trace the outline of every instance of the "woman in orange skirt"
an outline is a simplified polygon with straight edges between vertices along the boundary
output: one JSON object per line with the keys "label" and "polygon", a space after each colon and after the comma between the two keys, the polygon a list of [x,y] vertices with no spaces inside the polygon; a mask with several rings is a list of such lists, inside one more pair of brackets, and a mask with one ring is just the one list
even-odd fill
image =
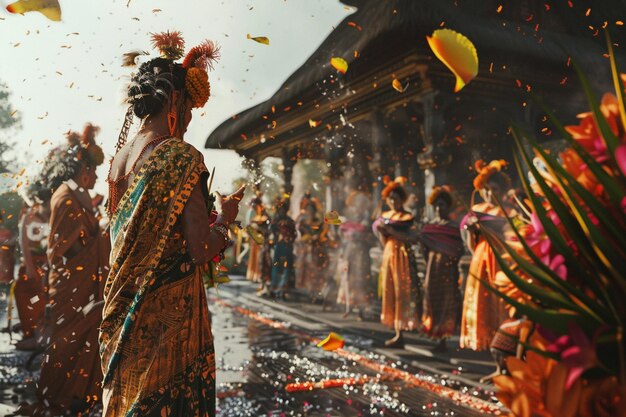
{"label": "woman in orange skirt", "polygon": [[507,222],[506,217],[515,214],[510,208],[503,211],[496,201],[503,203],[507,191],[511,189],[511,182],[509,177],[501,171],[506,165],[505,161],[499,160],[486,165],[481,161],[477,161],[477,170],[479,174],[474,181],[475,190],[480,192],[484,202],[473,205],[469,214],[465,216],[461,224],[461,230],[465,233],[468,247],[473,254],[465,287],[461,324],[460,347],[475,350],[487,350],[500,324],[507,318],[506,307],[505,303],[486,287],[483,281],[493,286],[496,286],[496,275],[499,270],[493,251],[481,231],[488,230],[493,233],[503,234]]}
{"label": "woman in orange skirt", "polygon": [[270,219],[259,195],[251,201],[252,208],[248,222],[249,248],[249,255],[246,276],[248,280],[261,283],[259,290],[266,290],[267,284],[270,279],[271,263],[269,245],[267,241],[270,223]]}
{"label": "woman in orange skirt", "polygon": [[395,330],[395,336],[385,342],[386,346],[403,346],[402,332],[408,330],[414,330],[418,328],[419,307],[418,309],[419,290],[416,261],[411,245],[416,239],[414,231],[414,220],[413,215],[404,209],[403,205],[407,198],[407,194],[403,187],[401,178],[387,184],[381,195],[391,209],[383,213],[373,224],[373,231],[377,233],[384,248],[379,277],[379,295],[382,299],[381,323]]}

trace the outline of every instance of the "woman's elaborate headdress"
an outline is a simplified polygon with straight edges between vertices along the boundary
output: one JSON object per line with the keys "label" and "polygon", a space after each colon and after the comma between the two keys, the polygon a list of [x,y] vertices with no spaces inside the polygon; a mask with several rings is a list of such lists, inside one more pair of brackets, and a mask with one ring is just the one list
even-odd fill
{"label": "woman's elaborate headdress", "polygon": [[452,188],[446,184],[441,186],[434,186],[428,199],[428,204],[433,205],[438,198],[447,198],[451,204],[453,200],[452,195]]}
{"label": "woman's elaborate headdress", "polygon": [[478,174],[473,181],[474,188],[477,190],[483,189],[489,180],[492,175],[503,170],[508,164],[505,160],[494,160],[487,164],[482,160],[475,161],[475,169]]}
{"label": "woman's elaborate headdress", "polygon": [[89,123],[85,127],[82,133],[71,131],[66,132],[67,143],[59,146],[49,151],[39,175],[40,180],[45,187],[54,190],[63,182],[73,177],[83,163],[88,166],[95,167],[103,163],[104,159],[104,154],[102,149],[95,141],[95,137],[100,128]]}
{"label": "woman's elaborate headdress", "polygon": [[87,122],[81,135],[76,132],[67,132],[67,138],[70,144],[70,147],[74,147],[78,146],[86,151],[87,163],[92,166],[100,166],[104,161],[104,153],[101,147],[95,142],[95,138],[100,129],[99,127]]}
{"label": "woman's elaborate headdress", "polygon": [[[182,67],[187,70],[185,78],[185,89],[191,98],[194,107],[203,107],[206,103],[210,95],[210,84],[208,78],[208,70],[213,68],[213,63],[219,59],[219,48],[210,39],[205,41],[189,50],[182,63]],[[152,34],[152,41],[153,47],[159,50],[162,58],[174,61],[178,60],[183,56],[185,43],[179,31],[165,32]]]}
{"label": "woman's elaborate headdress", "polygon": [[[189,50],[182,63],[174,62],[183,57],[185,42],[178,30],[150,34],[153,47],[159,50],[160,57],[152,60],[160,59],[169,61],[173,73],[175,65],[184,70],[184,89],[196,108],[203,107],[209,99],[210,93],[210,84],[208,78],[208,70],[213,68],[213,64],[219,59],[219,47],[210,40],[206,40],[199,45]],[[119,136],[116,150],[120,149],[125,143],[130,128],[133,122],[134,106],[140,101],[151,95],[150,91],[154,91],[154,95],[159,96],[159,102],[167,93],[161,88],[157,88],[154,82],[146,77],[145,83],[149,86],[146,92],[142,85],[133,93],[129,92],[127,101],[130,105],[126,114],[124,123]],[[135,51],[124,54],[122,66],[136,66],[137,56],[149,54],[141,51]],[[142,76],[133,75],[133,81],[139,84],[142,80]],[[159,69],[155,69],[154,75],[158,76]],[[140,80],[135,80],[136,76]]]}
{"label": "woman's elaborate headdress", "polygon": [[385,175],[383,178],[383,183],[385,184],[385,188],[382,190],[381,195],[384,199],[388,198],[393,191],[404,186],[404,184],[409,180],[405,177],[401,176],[397,177],[392,181],[389,176]]}

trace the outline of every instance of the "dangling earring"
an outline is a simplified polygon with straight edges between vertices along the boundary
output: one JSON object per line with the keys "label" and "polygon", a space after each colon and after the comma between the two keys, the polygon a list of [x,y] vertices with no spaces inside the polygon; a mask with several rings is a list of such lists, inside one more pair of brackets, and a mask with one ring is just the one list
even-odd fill
{"label": "dangling earring", "polygon": [[168,125],[171,137],[172,136],[174,136],[174,133],[176,129],[177,123],[177,116],[176,112],[172,111],[169,111],[167,117],[168,121]]}

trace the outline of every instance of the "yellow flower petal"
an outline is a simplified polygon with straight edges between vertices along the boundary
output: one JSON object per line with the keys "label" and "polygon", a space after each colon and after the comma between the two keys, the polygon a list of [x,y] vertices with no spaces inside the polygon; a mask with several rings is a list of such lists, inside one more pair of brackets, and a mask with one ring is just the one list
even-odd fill
{"label": "yellow flower petal", "polygon": [[466,37],[459,33],[449,29],[440,29],[434,31],[432,37],[427,36],[427,40],[434,53],[441,62],[449,68],[456,78],[456,82],[454,92],[458,92],[478,74],[478,58],[476,49],[472,42]]}
{"label": "yellow flower petal", "polygon": [[348,68],[348,64],[343,58],[337,57],[332,57],[330,61],[330,64],[338,71],[343,74],[347,73]]}
{"label": "yellow flower petal", "polygon": [[327,351],[331,351],[342,348],[344,347],[345,343],[344,339],[338,334],[333,332],[330,332],[329,336],[318,344],[317,346],[322,348]]}
{"label": "yellow flower petal", "polygon": [[322,121],[318,121],[311,119],[309,119],[309,126],[312,128],[314,128],[318,126],[322,123]]}
{"label": "yellow flower petal", "polygon": [[326,224],[337,225],[341,225],[342,223],[340,219],[339,220],[339,216],[338,212],[333,210],[325,214],[324,221]]}
{"label": "yellow flower petal", "polygon": [[263,36],[257,37],[253,37],[249,34],[247,34],[246,38],[262,44],[269,45],[270,43],[270,41],[268,37]]}
{"label": "yellow flower petal", "polygon": [[44,16],[53,21],[61,21],[61,9],[58,0],[30,0],[28,1],[20,0],[11,4],[6,7],[8,12],[22,14],[27,12],[36,11],[42,13]]}

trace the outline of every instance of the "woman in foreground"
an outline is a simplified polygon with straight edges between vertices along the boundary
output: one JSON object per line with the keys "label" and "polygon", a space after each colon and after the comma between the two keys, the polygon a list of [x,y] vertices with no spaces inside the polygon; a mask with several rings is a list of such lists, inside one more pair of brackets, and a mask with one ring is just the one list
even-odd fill
{"label": "woman in foreground", "polygon": [[[182,139],[191,118],[191,109],[204,106],[209,97],[208,66],[217,56],[217,49],[208,41],[190,51],[182,64],[174,62],[183,55],[184,43],[178,32],[153,35],[152,39],[162,56],[143,63],[133,77],[128,92],[129,108],[109,174],[109,210],[112,243],[111,270],[104,289],[105,304],[100,334],[100,349],[104,377],[103,384],[104,416],[215,416],[215,359],[209,314],[203,281],[209,262],[222,254],[228,243],[228,226],[236,217],[243,189],[221,200],[222,214],[210,213],[206,182],[208,175],[201,153]],[[143,121],[137,135],[126,144],[126,136],[134,114]],[[136,55],[128,55],[131,64]]]}

